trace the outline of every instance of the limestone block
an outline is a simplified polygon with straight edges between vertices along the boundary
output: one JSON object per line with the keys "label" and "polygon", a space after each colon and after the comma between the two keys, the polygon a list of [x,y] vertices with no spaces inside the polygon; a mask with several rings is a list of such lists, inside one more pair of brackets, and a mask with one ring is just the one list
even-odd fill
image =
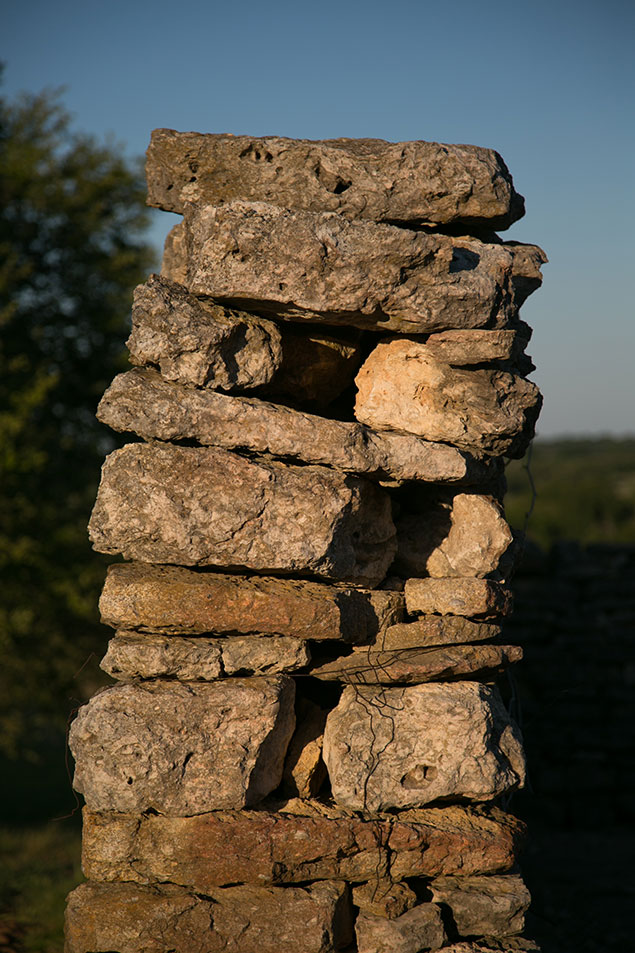
{"label": "limestone block", "polygon": [[125,881],[146,884],[170,882],[207,894],[218,886],[238,883],[289,884],[323,880],[372,881],[389,875],[396,882],[407,878],[492,873],[509,870],[515,862],[525,828],[521,822],[497,809],[450,807],[425,809],[364,820],[342,810],[315,802],[295,799],[282,804],[278,811],[222,811],[187,817],[174,817],[151,814],[97,813],[84,808],[82,864],[85,875],[91,879],[110,882]]}
{"label": "limestone block", "polygon": [[187,815],[225,808],[239,808],[257,803],[280,783],[285,753],[294,728],[294,683],[290,678],[236,678],[213,683],[162,681],[117,685],[98,694],[80,711],[70,730],[69,743],[76,764],[74,785],[92,809],[141,812],[151,809],[166,813]]}
{"label": "limestone block", "polygon": [[404,883],[395,883],[390,880],[376,879],[353,887],[352,896],[354,905],[358,907],[362,913],[393,920],[400,916],[415,905],[417,901],[416,894]]}
{"label": "limestone block", "polygon": [[428,440],[452,443],[463,448],[512,457],[521,457],[534,433],[534,426],[541,407],[541,395],[536,385],[517,375],[498,369],[462,369],[440,362],[427,351],[427,345],[415,340],[394,339],[380,342],[363,365],[356,378],[358,392],[354,413],[357,419],[375,429],[392,429],[416,434]]}
{"label": "limestone block", "polygon": [[228,451],[217,449],[131,444],[109,455],[102,469],[102,479],[88,529],[96,551],[122,554],[127,558],[150,562],[249,569],[264,572],[289,572],[306,573],[372,587],[382,580],[396,550],[389,495],[371,483],[321,467],[291,467],[279,463],[250,460]]}
{"label": "limestone block", "polygon": [[287,750],[283,773],[284,788],[292,797],[309,798],[317,795],[327,775],[326,768],[322,757],[323,737],[327,711],[305,698],[296,698],[296,728]]}
{"label": "limestone block", "polygon": [[275,637],[250,636],[215,639],[182,637],[120,631],[109,643],[107,652],[99,666],[115,679],[124,680],[136,678],[148,679],[173,677],[185,681],[214,680],[225,676],[250,675],[277,675],[296,671],[307,666],[310,660],[310,654],[306,643],[292,637]]}
{"label": "limestone block", "polygon": [[484,621],[497,620],[510,614],[512,609],[512,594],[510,589],[493,580],[457,577],[453,578],[415,578],[406,580],[404,591],[408,613],[437,613],[443,615],[457,615],[477,618]]}
{"label": "limestone block", "polygon": [[352,933],[352,914],[347,884],[325,882],[301,888],[282,888],[239,885],[216,890],[203,899],[171,885],[151,888],[130,884],[82,884],[69,895],[66,915],[67,953],[91,953],[116,950],[120,953],[229,953],[333,953],[349,943]]}
{"label": "limestone block", "polygon": [[511,363],[522,367],[523,373],[527,373],[534,367],[530,359],[524,355],[524,351],[531,337],[532,329],[525,322],[519,321],[514,329],[472,330],[451,330],[430,334],[425,342],[427,352],[437,361],[459,367],[495,362]]}
{"label": "limestone block", "polygon": [[396,522],[398,551],[395,563],[395,571],[407,576],[455,577],[484,577],[500,571],[503,575],[511,562],[512,532],[505,519],[501,505],[490,496],[474,493],[457,493],[449,502],[439,502],[425,513],[406,514]]}
{"label": "limestone block", "polygon": [[309,674],[321,679],[353,684],[382,685],[399,684],[414,684],[479,675],[499,673],[508,665],[521,660],[523,653],[519,646],[469,644],[377,651],[363,647],[355,649],[352,654],[312,668]]}
{"label": "limestone block", "polygon": [[185,286],[187,280],[187,260],[186,239],[184,222],[181,220],[171,229],[165,239],[161,267],[161,276]]}
{"label": "limestone block", "polygon": [[135,433],[147,439],[170,441],[193,439],[204,445],[269,454],[283,459],[330,466],[345,471],[382,479],[457,484],[480,482],[491,476],[492,466],[468,453],[441,443],[431,443],[413,435],[373,430],[357,423],[328,419],[262,400],[191,388],[164,381],[157,372],[148,368],[134,370],[117,376],[104,395],[98,409],[98,418],[114,430]]}
{"label": "limestone block", "polygon": [[404,614],[404,598],[402,593],[386,591],[370,591],[344,587],[339,588],[316,582],[254,576],[248,577],[208,572],[198,572],[178,567],[161,567],[134,564],[114,564],[109,569],[100,601],[101,621],[115,628],[174,634],[263,635],[289,637],[304,640],[341,640],[347,642],[366,642],[378,636],[387,626],[400,621]]}
{"label": "limestone block", "polygon": [[182,213],[185,203],[219,204],[236,199],[265,201],[291,208],[338,212],[349,218],[436,224],[460,221],[472,224],[488,224],[493,228],[506,228],[524,214],[524,200],[514,189],[509,170],[495,151],[468,145],[449,145],[420,141],[393,143],[378,139],[339,139],[318,141],[177,132],[169,129],[153,130],[147,156],[148,204],[170,211]]}
{"label": "limestone block", "polygon": [[524,916],[532,898],[519,875],[498,875],[496,876],[451,877],[436,879],[429,885],[435,902],[448,905],[459,934],[463,936],[504,936],[521,933],[524,928]]}
{"label": "limestone block", "polygon": [[442,947],[446,938],[439,907],[432,903],[422,903],[393,920],[362,913],[358,916],[355,926],[358,953],[423,953],[423,951],[436,950]]}
{"label": "limestone block", "polygon": [[522,271],[524,285],[540,285],[540,268],[545,256],[537,247],[485,243],[470,237],[461,238],[367,222],[349,222],[338,214],[297,211],[263,203],[235,202],[220,206],[186,206],[185,223],[189,291],[196,295],[210,296],[229,306],[252,310],[283,320],[346,325],[366,329],[418,334],[449,329],[492,327],[503,328],[516,319],[522,295],[517,290],[517,270]]}
{"label": "limestone block", "polygon": [[127,342],[132,363],[138,365],[157,365],[166,380],[229,390],[248,389],[268,383],[282,362],[282,348],[280,332],[274,323],[209,301],[201,301],[189,294],[183,286],[156,275],[151,275],[146,283],[138,286],[134,294],[132,314],[132,332]]}
{"label": "limestone block", "polygon": [[454,644],[481,642],[497,638],[501,632],[501,626],[477,622],[458,616],[447,615],[443,616],[420,616],[416,621],[408,623],[398,623],[387,628],[376,641],[376,647],[386,651],[392,650]]}
{"label": "limestone block", "polygon": [[377,811],[422,806],[442,798],[488,801],[524,783],[525,771],[522,745],[516,728],[510,720],[497,691],[477,682],[464,681],[379,689],[365,686],[346,686],[338,705],[327,717],[323,752],[335,801],[348,809]]}

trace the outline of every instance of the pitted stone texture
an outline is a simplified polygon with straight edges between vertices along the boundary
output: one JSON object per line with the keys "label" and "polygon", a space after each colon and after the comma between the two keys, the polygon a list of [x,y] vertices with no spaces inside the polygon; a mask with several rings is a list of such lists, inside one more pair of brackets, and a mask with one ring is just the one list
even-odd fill
{"label": "pitted stone texture", "polygon": [[187,279],[187,259],[185,226],[182,219],[171,229],[165,239],[161,267],[161,276],[185,286]]}
{"label": "pitted stone texture", "polygon": [[364,913],[388,919],[394,919],[400,916],[415,905],[417,901],[416,894],[404,883],[394,883],[390,880],[377,879],[361,884],[354,887],[352,893],[353,903]]}
{"label": "pitted stone texture", "polygon": [[137,287],[134,294],[132,314],[132,332],[127,342],[131,363],[138,365],[157,365],[166,380],[228,390],[253,388],[268,383],[282,363],[282,348],[280,331],[273,322],[227,308],[213,302],[200,301],[188,293],[183,286],[152,274],[146,283]]}
{"label": "pitted stone texture", "polygon": [[208,572],[198,572],[178,567],[159,567],[140,564],[115,564],[109,568],[100,603],[102,622],[116,628],[172,634],[266,635],[287,636],[302,640],[341,640],[345,642],[362,643],[379,636],[387,626],[402,621],[404,614],[403,593],[386,591],[368,591],[344,587],[340,588],[313,582],[253,576],[249,577]]}
{"label": "pitted stone texture", "polygon": [[155,681],[138,684],[119,684],[100,693],[81,709],[70,730],[69,744],[76,763],[74,785],[91,809],[141,812],[151,809],[170,814],[191,815],[222,808],[239,808],[257,803],[280,784],[286,750],[295,726],[293,680],[281,677],[226,680],[210,684]]}
{"label": "pitted stone texture", "polygon": [[102,479],[88,529],[95,550],[142,561],[197,566],[212,566],[272,572],[305,573],[372,587],[383,579],[397,549],[389,495],[371,483],[321,467],[291,467],[279,463],[251,460],[221,449],[132,444],[110,454],[102,469]]}
{"label": "pitted stone texture", "polygon": [[439,502],[425,513],[406,514],[396,522],[398,550],[394,570],[405,576],[457,577],[482,577],[494,574],[504,575],[511,564],[512,531],[505,519],[502,506],[492,497],[475,493],[457,493],[451,500]]}
{"label": "pitted stone texture", "polygon": [[497,691],[477,682],[456,682],[381,689],[364,686],[346,687],[338,705],[327,717],[323,752],[335,801],[348,809],[378,811],[422,806],[443,798],[487,801],[524,784],[525,768],[522,746],[517,729],[510,720]]}
{"label": "pitted stone texture", "polygon": [[310,674],[317,678],[351,684],[383,685],[400,684],[411,685],[466,677],[470,676],[499,673],[522,658],[522,650],[519,646],[470,644],[408,649],[376,651],[362,647],[356,649],[350,655],[310,669]]}
{"label": "pitted stone texture", "polygon": [[373,430],[357,423],[332,420],[266,401],[185,387],[165,381],[152,369],[136,369],[117,376],[104,395],[98,409],[98,418],[114,430],[135,433],[147,439],[170,441],[193,439],[204,445],[269,454],[280,458],[330,466],[347,472],[363,474],[373,478],[434,483],[467,484],[485,481],[493,470],[490,464],[447,444],[429,442],[413,435]]}
{"label": "pitted stone texture", "polygon": [[440,908],[432,903],[422,903],[393,920],[361,913],[357,918],[355,926],[358,953],[421,953],[425,951],[438,950],[443,946],[446,936],[442,921]]}
{"label": "pitted stone texture", "polygon": [[461,577],[451,578],[413,578],[406,581],[404,591],[408,612],[473,617],[484,621],[497,620],[510,614],[512,610],[513,599],[511,590],[492,580]]}
{"label": "pitted stone texture", "polygon": [[531,897],[521,877],[517,875],[500,875],[496,876],[451,877],[434,880],[429,886],[435,902],[448,905],[459,934],[463,936],[495,936],[500,937],[521,933],[524,928],[524,915],[530,905]]}
{"label": "pitted stone texture", "polygon": [[505,229],[524,214],[524,199],[515,192],[509,170],[495,151],[468,145],[450,145],[421,141],[393,143],[378,139],[339,139],[318,141],[176,132],[169,129],[154,129],[147,155],[148,203],[168,211],[182,212],[186,203],[219,204],[236,199],[265,201],[291,208],[338,212],[349,218],[434,224],[458,222],[489,225],[493,228]]}
{"label": "pitted stone texture", "polygon": [[449,329],[490,327],[503,328],[516,321],[518,309],[529,287],[538,287],[544,254],[538,247],[483,243],[474,238],[460,238],[364,222],[349,222],[335,213],[314,214],[261,203],[234,202],[223,206],[189,206],[184,210],[188,271],[187,288],[195,295],[210,296],[226,304],[286,320],[351,325],[358,328],[417,334]]}
{"label": "pitted stone texture", "polygon": [[146,884],[172,882],[206,894],[218,886],[237,883],[288,884],[323,880],[370,881],[389,876],[396,881],[413,878],[505,872],[514,865],[524,832],[523,823],[497,809],[450,807],[409,811],[396,816],[362,819],[321,803],[294,799],[279,806],[277,811],[216,812],[188,817],[93,812],[85,808],[82,864],[85,876],[100,881],[126,881]]}
{"label": "pitted stone texture", "polygon": [[510,363],[522,369],[522,373],[529,373],[533,368],[532,360],[523,353],[531,337],[532,330],[525,322],[519,321],[515,329],[491,330],[452,330],[431,334],[425,342],[427,352],[440,362],[460,367],[495,362]]}
{"label": "pitted stone texture", "polygon": [[185,681],[214,680],[226,676],[253,675],[277,675],[296,671],[306,667],[310,661],[310,654],[306,643],[291,637],[272,637],[252,636],[215,639],[137,633],[123,631],[111,640],[100,667],[115,679],[124,680],[136,678],[148,679],[173,677]]}
{"label": "pitted stone texture", "polygon": [[283,777],[284,788],[291,797],[310,798],[316,796],[327,776],[326,767],[322,758],[323,734],[328,710],[323,709],[308,699],[300,697],[296,699],[296,729],[288,747],[284,766]]}
{"label": "pitted stone texture", "polygon": [[358,390],[354,414],[360,422],[379,430],[388,429],[409,432],[431,441],[449,442],[465,449],[512,457],[522,457],[532,436],[543,398],[535,384],[507,371],[491,369],[458,369],[435,359],[423,343],[409,339],[394,339],[380,342],[363,365],[356,378]]}
{"label": "pitted stone texture", "polygon": [[326,882],[301,888],[235,886],[216,890],[204,898],[189,894],[181,888],[170,886],[149,888],[131,884],[83,884],[70,894],[66,913],[66,953],[92,953],[116,950],[121,953],[236,953],[333,953],[347,945],[352,935],[352,912],[347,884]]}
{"label": "pitted stone texture", "polygon": [[429,615],[408,623],[401,623],[388,627],[377,639],[374,648],[380,648],[386,651],[390,650],[480,642],[497,638],[501,633],[501,627],[493,624],[475,622],[460,616],[441,616]]}

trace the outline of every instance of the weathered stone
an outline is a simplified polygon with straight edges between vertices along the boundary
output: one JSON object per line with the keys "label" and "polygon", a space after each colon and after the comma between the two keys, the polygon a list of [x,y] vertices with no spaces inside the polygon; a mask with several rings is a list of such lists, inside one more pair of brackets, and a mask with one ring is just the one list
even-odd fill
{"label": "weathered stone", "polygon": [[69,895],[66,915],[67,953],[92,953],[116,950],[121,953],[245,953],[334,953],[348,944],[352,934],[352,914],[347,884],[325,882],[301,888],[235,886],[215,890],[205,897],[198,897],[174,886],[146,887],[130,884],[82,884]]}
{"label": "weathered stone", "polygon": [[404,614],[404,596],[399,592],[373,591],[335,587],[313,582],[253,576],[249,577],[194,571],[178,567],[158,567],[139,564],[115,564],[109,568],[100,603],[102,622],[113,627],[171,634],[268,635],[287,636],[303,640],[339,640],[360,644],[379,636],[386,627],[401,620]]}
{"label": "weathered stone", "polygon": [[376,879],[353,887],[352,895],[353,903],[364,913],[388,919],[395,919],[414,906],[417,901],[416,894],[404,883],[395,883],[390,880]]}
{"label": "weathered stone", "polygon": [[328,716],[325,731],[323,753],[335,801],[348,809],[376,811],[421,806],[442,798],[487,801],[523,784],[525,773],[522,745],[497,691],[477,682],[455,682],[448,684],[424,684],[400,688],[346,687],[338,705]]}
{"label": "weathered stone", "polygon": [[145,679],[174,677],[184,681],[213,680],[226,676],[251,675],[276,675],[296,671],[309,665],[310,655],[306,643],[292,637],[277,637],[249,636],[215,639],[135,633],[123,631],[110,641],[100,667],[114,678],[122,680],[137,678]]}
{"label": "weathered stone", "polygon": [[350,325],[358,328],[419,334],[455,328],[505,327],[516,320],[518,308],[532,283],[538,288],[544,255],[538,247],[483,243],[474,238],[460,238],[368,222],[348,222],[339,214],[296,211],[262,203],[235,202],[220,206],[186,206],[185,215],[188,272],[187,287],[193,294],[212,297],[230,306],[252,310],[285,320]]}
{"label": "weathered stone", "polygon": [[283,781],[285,789],[293,797],[310,798],[318,794],[319,790],[327,776],[326,767],[322,758],[323,736],[327,712],[307,698],[296,698],[296,729],[287,749],[283,773]]}
{"label": "weathered stone", "polygon": [[171,229],[165,239],[161,267],[161,275],[172,281],[185,285],[187,281],[187,256],[185,226],[182,219]]}
{"label": "weathered stone", "polygon": [[524,928],[524,916],[532,898],[519,875],[500,875],[493,876],[450,877],[434,880],[429,886],[435,901],[446,905],[450,908],[454,922],[460,936],[505,936],[522,932]]}
{"label": "weathered stone", "polygon": [[181,285],[152,274],[146,283],[138,286],[134,294],[132,314],[132,332],[127,342],[131,363],[138,365],[157,365],[166,380],[228,390],[253,388],[268,383],[282,363],[282,347],[280,331],[273,322],[224,307],[214,302],[198,300]]}
{"label": "weathered stone", "polygon": [[491,497],[475,493],[458,493],[448,502],[440,501],[425,513],[406,514],[396,521],[398,551],[393,569],[404,576],[458,577],[484,577],[498,572],[504,575],[511,561],[512,532],[505,519],[502,506]]}
{"label": "weathered stone", "polygon": [[149,562],[250,569],[265,572],[302,572],[373,587],[382,580],[396,550],[389,495],[371,483],[321,467],[291,467],[279,463],[250,460],[222,449],[131,444],[109,455],[102,469],[102,480],[88,530],[95,550]]}
{"label": "weathered stone", "polygon": [[356,376],[358,391],[355,408],[357,419],[373,428],[406,431],[432,441],[445,441],[466,449],[513,457],[522,456],[534,433],[534,426],[541,407],[541,395],[536,385],[517,375],[498,369],[459,369],[439,361],[428,352],[426,344],[410,339],[394,339],[378,343]]}
{"label": "weathered stone", "polygon": [[432,808],[364,820],[327,805],[294,799],[273,812],[266,810],[212,813],[187,817],[172,817],[152,814],[96,813],[85,808],[82,864],[85,875],[95,880],[145,883],[172,882],[206,894],[218,886],[238,883],[279,884],[341,879],[358,883],[389,875],[396,882],[407,878],[496,873],[513,867],[525,828],[519,820],[496,809],[454,807]]}
{"label": "weathered stone", "polygon": [[532,330],[525,322],[519,321],[517,328],[486,330],[479,329],[469,330],[452,330],[431,334],[425,341],[426,351],[437,361],[459,367],[494,362],[510,363],[521,366],[523,373],[528,373],[533,367],[532,360],[524,355],[524,351],[531,337]]}
{"label": "weathered stone", "polygon": [[533,940],[522,937],[507,937],[502,940],[492,937],[469,941],[462,941],[443,948],[445,953],[541,953],[541,949]]}
{"label": "weathered stone", "polygon": [[484,620],[495,620],[509,615],[512,609],[512,591],[493,580],[455,577],[453,578],[415,578],[406,580],[404,591],[408,613],[433,613],[474,617]]}
{"label": "weathered stone", "polygon": [[468,644],[393,650],[375,651],[360,646],[350,655],[310,669],[310,674],[318,678],[354,684],[417,684],[483,674],[499,673],[508,665],[518,661],[522,658],[522,649],[517,646]]}
{"label": "weathered stone", "polygon": [[432,903],[422,903],[393,920],[361,913],[357,918],[355,926],[358,953],[423,953],[423,951],[436,950],[442,947],[446,938],[439,907]]}
{"label": "weathered stone", "polygon": [[204,445],[269,454],[280,458],[330,466],[347,472],[363,474],[374,478],[456,484],[480,482],[490,474],[491,466],[465,452],[441,443],[431,443],[413,435],[376,431],[354,422],[332,420],[261,400],[190,388],[165,381],[152,369],[136,369],[117,376],[104,395],[98,409],[98,419],[115,430],[133,432],[145,438],[169,441],[193,439]]}
{"label": "weathered stone", "polygon": [[217,809],[236,808],[256,804],[280,783],[286,749],[294,729],[294,683],[290,678],[269,678],[230,679],[209,684],[162,681],[117,685],[96,695],[79,713],[70,730],[69,744],[76,762],[74,784],[92,810],[142,811],[151,809],[172,814],[190,815]]}
{"label": "weathered stone", "polygon": [[441,616],[432,615],[418,618],[415,622],[396,624],[385,629],[376,640],[375,646],[386,651],[400,649],[479,642],[497,638],[501,632],[501,627],[496,625],[476,622],[462,617],[449,615]]}
{"label": "weathered stone", "polygon": [[291,208],[336,211],[349,218],[433,224],[459,222],[505,229],[524,214],[524,204],[501,157],[495,151],[468,145],[449,145],[420,141],[392,143],[377,139],[339,139],[318,141],[177,132],[169,129],[154,129],[147,155],[148,203],[168,211],[182,212],[186,203],[219,204],[236,199],[265,201]]}

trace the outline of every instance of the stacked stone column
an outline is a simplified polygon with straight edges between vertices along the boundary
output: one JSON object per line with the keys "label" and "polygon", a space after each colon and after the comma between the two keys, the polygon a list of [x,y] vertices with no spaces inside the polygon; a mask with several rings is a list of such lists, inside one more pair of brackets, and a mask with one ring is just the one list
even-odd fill
{"label": "stacked stone column", "polygon": [[479,147],[355,140],[320,142],[157,132],[148,151],[149,203],[184,216],[168,238],[162,270],[135,291],[129,352],[134,369],[117,377],[100,403],[99,419],[134,438],[107,458],[89,532],[97,551],[124,556],[108,573],[100,604],[103,621],[117,630],[101,665],[116,681],[81,710],[71,729],[76,789],[84,795],[83,884],[70,895],[67,910],[67,953],[407,953],[537,949],[521,936],[529,897],[516,867],[523,826],[501,806],[524,779],[523,745],[495,680],[522,652],[500,641],[500,622],[511,610],[508,580],[517,543],[503,516],[503,458],[525,452],[541,403],[525,350],[531,331],[518,315],[520,304],[539,284],[543,253],[535,246],[504,242],[496,235],[523,214],[523,203],[500,156]]}

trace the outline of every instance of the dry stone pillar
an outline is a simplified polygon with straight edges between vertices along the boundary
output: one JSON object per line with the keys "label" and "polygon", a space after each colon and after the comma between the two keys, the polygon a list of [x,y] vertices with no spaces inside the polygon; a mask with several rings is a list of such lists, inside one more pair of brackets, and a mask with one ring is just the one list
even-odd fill
{"label": "dry stone pillar", "polygon": [[521,303],[539,285],[544,254],[536,246],[506,243],[495,234],[523,215],[523,203],[500,156],[480,147],[356,140],[315,142],[156,131],[148,152],[149,204],[184,215],[167,240],[161,275],[153,275],[135,293],[129,351],[133,369],[117,377],[100,402],[99,418],[132,441],[107,458],[89,530],[96,550],[125,557],[109,571],[100,602],[103,621],[116,630],[101,664],[115,681],[80,711],[70,732],[77,790],[84,795],[83,883],[67,899],[66,953],[398,953],[536,950],[522,934],[529,897],[516,868],[524,826],[501,807],[526,778],[522,741],[497,685],[498,675],[522,657],[519,647],[500,643],[500,622],[512,610],[508,583],[517,544],[503,514],[503,456],[521,456],[531,439],[541,400],[525,350],[531,331],[518,315]]}

